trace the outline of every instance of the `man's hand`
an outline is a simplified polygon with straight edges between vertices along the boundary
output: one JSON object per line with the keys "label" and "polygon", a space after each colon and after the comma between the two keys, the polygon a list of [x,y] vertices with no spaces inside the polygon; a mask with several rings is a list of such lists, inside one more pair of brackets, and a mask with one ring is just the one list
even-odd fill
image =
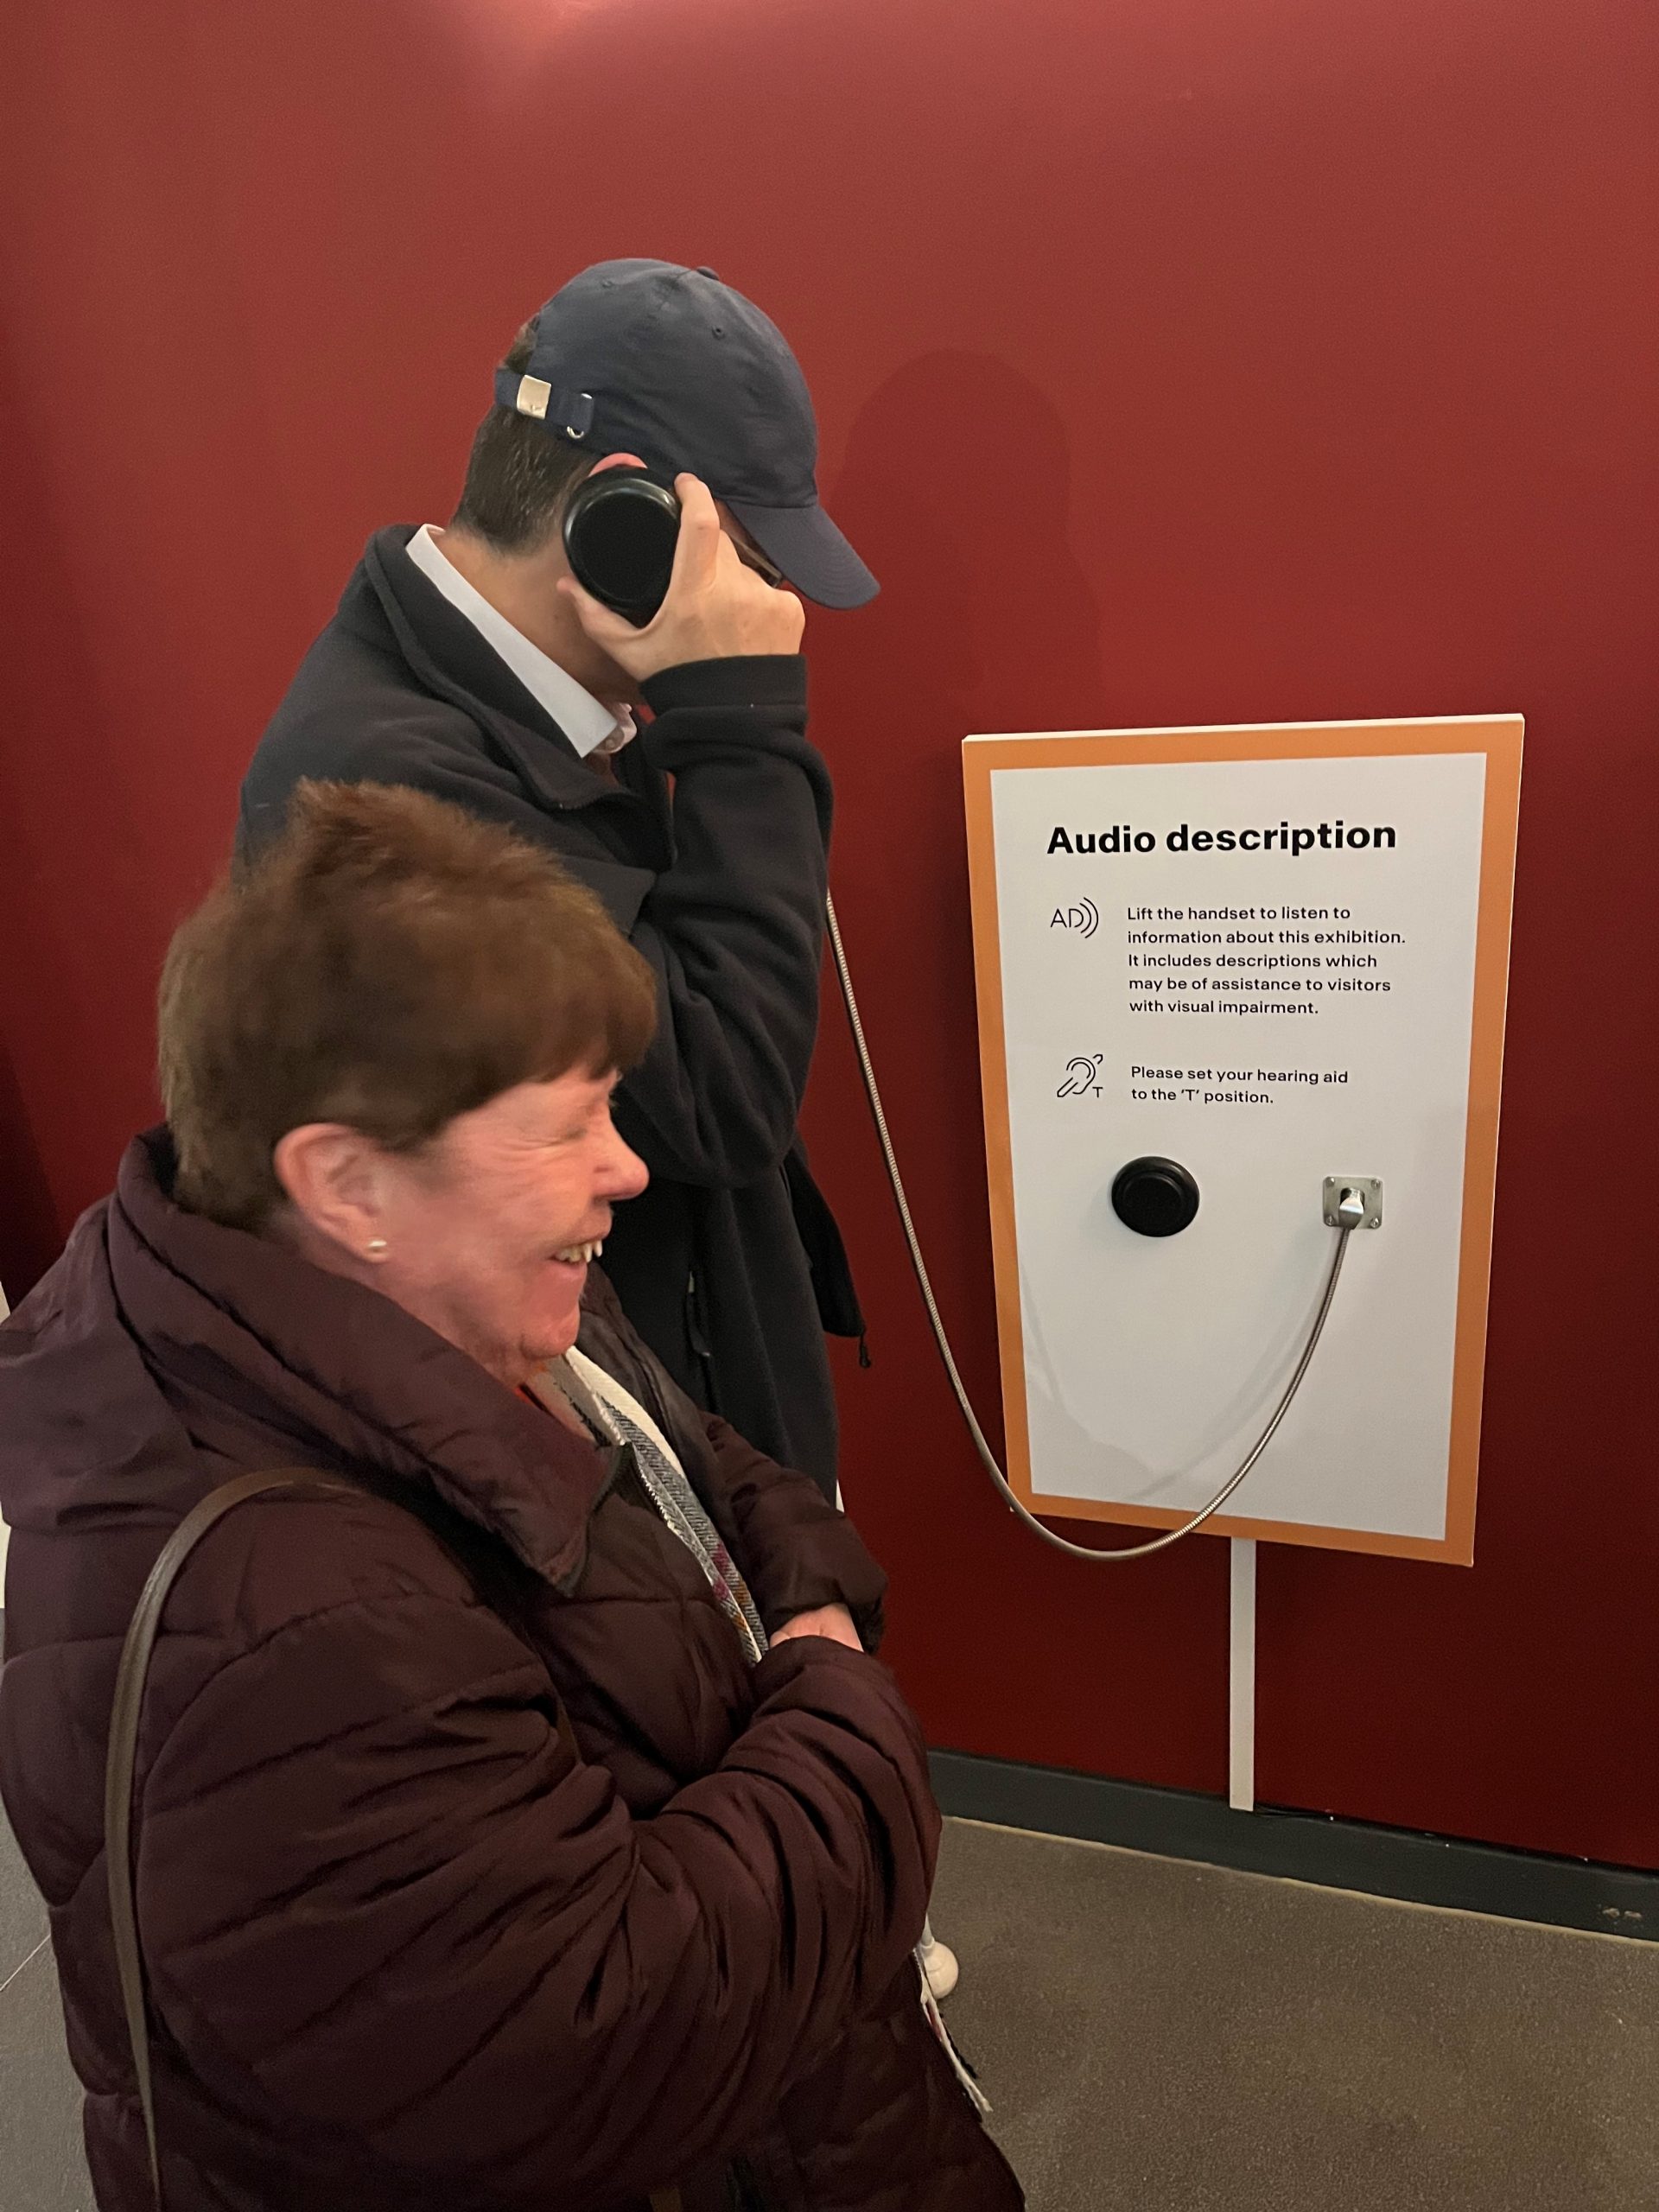
{"label": "man's hand", "polygon": [[711,659],[755,655],[791,655],[798,651],[806,618],[801,601],[788,591],[774,588],[744,563],[723,530],[714,498],[699,479],[684,474],[675,480],[683,512],[669,588],[662,606],[648,625],[639,628],[594,599],[572,577],[561,577],[557,588],[570,599],[586,635],[639,683],[671,667]]}
{"label": "man's hand", "polygon": [[774,1645],[786,1640],[810,1636],[821,1636],[860,1651],[863,1647],[847,1606],[838,1603],[798,1613],[773,1632],[769,1641]]}

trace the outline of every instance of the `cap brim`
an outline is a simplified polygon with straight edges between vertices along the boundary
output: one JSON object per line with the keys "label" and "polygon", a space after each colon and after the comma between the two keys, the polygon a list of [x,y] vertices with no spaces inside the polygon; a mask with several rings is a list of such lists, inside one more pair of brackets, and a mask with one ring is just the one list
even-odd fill
{"label": "cap brim", "polygon": [[726,505],[786,579],[809,600],[831,609],[849,609],[865,604],[879,593],[879,583],[822,506],[770,507],[733,499]]}

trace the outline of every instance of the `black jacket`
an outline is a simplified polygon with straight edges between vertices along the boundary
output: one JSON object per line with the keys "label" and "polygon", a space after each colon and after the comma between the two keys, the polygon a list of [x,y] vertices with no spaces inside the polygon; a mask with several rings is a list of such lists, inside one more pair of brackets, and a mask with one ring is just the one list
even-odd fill
{"label": "black jacket", "polygon": [[618,1212],[604,1262],[630,1319],[682,1386],[772,1456],[833,1490],[836,1419],[822,1329],[855,1334],[861,1326],[835,1222],[808,1177],[795,1128],[816,1034],[831,790],[823,759],[806,738],[805,663],[792,656],[706,661],[664,671],[645,687],[653,720],[616,759],[617,785],[596,776],[499,656],[406,556],[408,525],[378,531],[261,741],[244,783],[237,849],[245,855],[280,829],[294,785],[308,778],[413,785],[510,827],[550,850],[595,893],[658,973],[661,1020],[651,1052],[619,1093],[618,1126],[652,1170],[651,1188]]}

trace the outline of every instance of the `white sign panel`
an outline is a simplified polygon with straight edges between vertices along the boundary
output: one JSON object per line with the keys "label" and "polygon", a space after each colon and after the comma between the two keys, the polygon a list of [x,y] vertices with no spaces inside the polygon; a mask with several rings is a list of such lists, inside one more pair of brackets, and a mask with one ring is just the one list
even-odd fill
{"label": "white sign panel", "polygon": [[[1326,1175],[1380,1178],[1383,1226],[1355,1232],[1318,1357],[1284,1425],[1216,1530],[1456,1560],[1470,1558],[1521,725],[1505,719],[969,740],[965,748],[989,1156],[1011,1471],[1022,1496],[1046,1512],[1171,1526],[1207,1503],[1254,1443],[1306,1341],[1332,1250],[1320,1200]],[[1198,1185],[1197,1215],[1178,1234],[1138,1235],[1113,1208],[1118,1170],[1147,1155],[1177,1161]]]}

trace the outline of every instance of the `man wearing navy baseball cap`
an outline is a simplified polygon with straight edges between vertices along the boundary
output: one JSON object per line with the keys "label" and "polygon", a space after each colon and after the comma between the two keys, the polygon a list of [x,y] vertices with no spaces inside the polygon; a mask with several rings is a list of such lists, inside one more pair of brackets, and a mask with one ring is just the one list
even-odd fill
{"label": "man wearing navy baseball cap", "polygon": [[[650,1189],[617,1213],[603,1262],[631,1319],[683,1388],[765,1452],[834,1489],[836,1421],[823,1332],[858,1335],[862,1327],[835,1223],[809,1176],[795,1127],[817,1028],[831,790],[823,760],[807,737],[803,596],[828,607],[853,608],[874,595],[876,582],[817,501],[816,423],[805,380],[781,333],[758,308],[707,270],[632,259],[597,264],[567,283],[523,329],[499,369],[450,524],[378,531],[263,737],[243,785],[238,851],[251,852],[281,827],[294,786],[305,779],[404,784],[426,790],[534,839],[592,887],[658,974],[661,1020],[648,1056],[618,1092],[616,1122],[652,1171]],[[639,461],[678,492],[682,514],[671,582],[658,613],[638,627],[584,593],[571,574],[560,530],[565,505],[585,477],[622,461]]]}

